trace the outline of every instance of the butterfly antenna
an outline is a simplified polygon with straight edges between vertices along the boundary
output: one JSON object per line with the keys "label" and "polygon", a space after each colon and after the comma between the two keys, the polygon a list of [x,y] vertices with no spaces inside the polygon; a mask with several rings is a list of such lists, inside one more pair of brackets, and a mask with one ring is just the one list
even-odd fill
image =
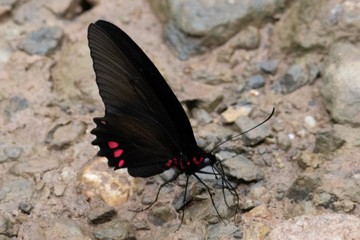
{"label": "butterfly antenna", "polygon": [[228,139],[220,143],[213,148],[210,152],[211,153],[216,149],[225,143],[229,141],[233,140],[238,137],[249,132],[250,131],[258,127],[268,121],[273,115],[275,111],[275,108],[273,108],[271,113],[265,120],[253,127],[243,132],[231,137],[231,138]]}

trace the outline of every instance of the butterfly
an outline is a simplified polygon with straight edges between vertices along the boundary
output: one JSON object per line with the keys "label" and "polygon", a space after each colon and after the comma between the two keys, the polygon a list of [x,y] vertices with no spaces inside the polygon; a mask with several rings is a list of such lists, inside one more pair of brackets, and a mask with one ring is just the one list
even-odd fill
{"label": "butterfly", "polygon": [[141,49],[128,35],[115,25],[103,20],[99,20],[89,25],[88,32],[88,41],[99,92],[105,106],[105,116],[94,118],[96,126],[91,132],[97,138],[91,143],[100,147],[98,155],[108,158],[108,166],[115,169],[126,168],[131,176],[145,178],[159,174],[172,168],[175,172],[172,178],[161,185],[154,201],[149,207],[157,200],[161,188],[170,182],[175,180],[180,174],[185,174],[187,178],[185,190],[184,203],[186,196],[186,190],[189,177],[194,175],[207,189],[215,207],[209,188],[196,173],[203,173],[202,169],[208,166],[213,168],[214,175],[222,178],[223,185],[238,197],[234,188],[226,178],[220,161],[218,161],[212,151],[208,152],[198,146],[189,120],[181,104],[161,74],[152,62]]}

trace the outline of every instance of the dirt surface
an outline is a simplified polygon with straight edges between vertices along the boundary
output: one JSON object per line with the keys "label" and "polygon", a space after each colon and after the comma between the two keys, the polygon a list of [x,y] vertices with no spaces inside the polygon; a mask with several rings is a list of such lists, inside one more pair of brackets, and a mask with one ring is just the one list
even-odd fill
{"label": "dirt surface", "polygon": [[[63,6],[55,1],[14,1],[1,7],[0,40],[0,239],[234,239],[262,239],[283,222],[297,216],[339,213],[360,216],[358,195],[348,195],[347,192],[358,192],[359,148],[356,125],[335,124],[326,108],[321,93],[326,53],[317,51],[300,57],[296,51],[282,50],[279,37],[272,35],[285,24],[283,20],[292,10],[284,11],[277,22],[270,22],[258,28],[260,39],[259,46],[254,50],[237,49],[227,61],[218,60],[232,49],[237,35],[226,43],[203,54],[192,56],[186,61],[179,60],[163,41],[163,23],[156,16],[146,1],[64,1]],[[265,119],[275,106],[275,114],[250,140],[265,135],[258,144],[247,144],[245,139],[237,139],[223,145],[218,156],[241,153],[247,158],[242,162],[249,179],[244,179],[244,173],[235,181],[240,199],[240,210],[236,215],[224,205],[221,189],[210,179],[208,184],[215,187],[214,199],[226,224],[218,219],[207,192],[194,178],[190,178],[193,201],[185,208],[184,222],[179,231],[175,232],[180,223],[182,211],[176,211],[173,202],[182,198],[185,176],[163,188],[156,204],[148,210],[137,212],[153,201],[159,186],[168,175],[164,174],[146,179],[130,178],[126,170],[113,171],[107,167],[106,159],[95,157],[98,149],[90,144],[95,137],[89,133],[96,126],[91,119],[103,115],[104,107],[98,93],[86,38],[88,25],[99,19],[106,19],[119,26],[143,49],[156,65],[185,107],[200,145],[209,149],[227,137],[238,133],[246,127],[239,119],[249,117],[250,125],[258,123]],[[310,82],[290,93],[282,93],[277,90],[279,81],[294,63],[309,62],[316,64],[321,73]],[[42,29],[51,38],[40,49],[36,49],[28,39],[29,33]],[[254,89],[242,88],[251,77],[260,73],[265,77],[264,87]],[[278,60],[276,72],[272,74],[261,72],[258,68],[259,61]],[[321,136],[329,137],[324,140],[335,144],[334,149],[327,145],[321,151]],[[330,130],[336,132],[330,136],[318,134]],[[232,112],[223,113],[233,108]]]}

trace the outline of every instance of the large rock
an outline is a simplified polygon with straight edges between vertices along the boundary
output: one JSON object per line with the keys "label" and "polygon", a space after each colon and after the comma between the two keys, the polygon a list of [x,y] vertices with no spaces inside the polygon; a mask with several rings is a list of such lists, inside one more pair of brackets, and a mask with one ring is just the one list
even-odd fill
{"label": "large rock", "polygon": [[323,84],[321,89],[321,93],[325,101],[324,102],[332,117],[336,122],[343,123],[349,123],[355,125],[360,124],[360,102],[359,98],[360,88],[360,49],[349,43],[341,43],[333,46],[330,50],[328,57],[327,63],[324,69]]}
{"label": "large rock", "polygon": [[306,0],[296,1],[287,12],[278,25],[276,32],[273,36],[279,36],[282,47],[291,50],[297,49],[298,50],[325,50],[335,42],[350,40],[353,42],[359,41],[360,37],[358,33],[360,29],[360,9],[356,0],[320,0],[318,1]]}
{"label": "large rock", "polygon": [[158,16],[162,20],[168,23],[165,32],[165,37],[168,42],[176,51],[180,59],[187,59],[189,55],[202,52],[206,49],[222,44],[241,30],[247,26],[249,22],[256,24],[267,18],[271,18],[284,7],[286,1],[282,0],[246,1],[230,1],[226,0],[212,1],[205,0],[161,1],[148,0],[154,11]]}

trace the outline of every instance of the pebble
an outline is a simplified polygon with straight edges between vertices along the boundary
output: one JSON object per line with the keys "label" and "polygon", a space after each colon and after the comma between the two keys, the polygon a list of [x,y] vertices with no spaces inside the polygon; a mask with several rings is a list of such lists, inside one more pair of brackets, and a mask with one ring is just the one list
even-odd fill
{"label": "pebble", "polygon": [[19,43],[18,48],[26,52],[31,55],[38,55],[47,56],[53,53],[59,46],[63,37],[63,30],[59,27],[53,26],[55,27],[43,27],[35,31],[28,33],[25,39],[24,39]]}
{"label": "pebble", "polygon": [[247,86],[251,89],[256,89],[261,88],[265,86],[265,80],[263,76],[259,74],[257,75],[251,76],[247,83]]}
{"label": "pebble", "polygon": [[[250,131],[245,134],[243,134],[243,140],[245,145],[250,146],[254,146],[265,140],[271,133],[269,128],[267,124],[265,123]],[[248,117],[245,116],[236,120],[235,123],[242,132],[246,131],[257,125],[260,122],[252,120]]]}
{"label": "pebble", "polygon": [[55,196],[59,197],[63,196],[64,193],[66,188],[66,185],[62,183],[58,182],[56,183],[54,183],[54,190],[53,192]]}
{"label": "pebble", "polygon": [[243,116],[248,116],[252,109],[251,106],[245,105],[240,106],[236,105],[234,106],[230,106],[223,112],[221,114],[226,123],[232,123],[236,121],[239,118]]}
{"label": "pebble", "polygon": [[283,132],[279,132],[277,135],[277,144],[281,150],[288,151],[291,147],[291,143],[292,145],[290,137],[285,133]]}
{"label": "pebble", "polygon": [[312,128],[316,127],[317,122],[313,116],[306,116],[304,120],[306,126],[311,129]]}
{"label": "pebble", "polygon": [[207,111],[201,108],[193,108],[191,112],[193,117],[200,123],[205,124],[211,123],[212,122],[212,118]]}
{"label": "pebble", "polygon": [[84,134],[86,129],[86,125],[84,122],[78,121],[71,121],[71,122],[64,124],[59,124],[54,127],[48,134],[46,141],[48,143],[50,143],[51,148],[59,150],[66,148],[69,146]]}
{"label": "pebble", "polygon": [[291,66],[290,67],[285,75],[280,79],[281,91],[285,94],[290,93],[294,91],[304,85],[309,81],[308,71],[305,65],[297,64],[295,64]]}
{"label": "pebble", "polygon": [[8,147],[4,148],[4,151],[8,158],[12,160],[17,160],[21,155],[23,151],[24,150],[20,147],[19,147],[11,146],[13,147]]}
{"label": "pebble", "polygon": [[115,209],[113,207],[109,206],[104,206],[102,207],[94,208],[88,213],[88,217],[89,221],[93,224],[100,224],[111,221],[116,215],[117,213]]}
{"label": "pebble", "polygon": [[313,240],[336,239],[360,239],[360,219],[356,216],[341,214],[322,214],[320,215],[306,215],[300,216],[287,220],[282,223],[277,225],[270,233],[267,237],[268,240],[292,239],[301,240],[306,240],[310,239]]}
{"label": "pebble", "polygon": [[346,141],[337,136],[335,131],[333,130],[320,130],[316,135],[314,152],[317,153],[326,153],[333,152],[339,149],[345,142]]}
{"label": "pebble", "polygon": [[19,207],[20,211],[26,214],[30,214],[32,209],[33,209],[33,207],[30,203],[24,202],[23,202],[19,204]]}
{"label": "pebble", "polygon": [[239,155],[227,159],[223,161],[223,165],[225,173],[230,176],[240,180],[240,179],[248,182],[252,181],[256,181],[260,180],[264,178],[264,174],[261,168],[255,165],[254,163],[244,156],[239,154]]}
{"label": "pebble", "polygon": [[275,74],[277,70],[278,66],[278,61],[276,60],[268,60],[264,61],[261,61],[259,64],[259,66],[260,70],[264,72],[265,73]]}
{"label": "pebble", "polygon": [[159,204],[152,208],[151,208],[148,214],[148,218],[149,222],[150,222],[156,226],[163,226],[172,220],[174,220],[175,219],[177,215],[172,208],[167,205],[161,205]]}
{"label": "pebble", "polygon": [[132,224],[128,221],[126,220],[116,219],[114,220],[106,223],[99,226],[93,233],[96,239],[101,240],[136,240],[133,228],[134,228]]}

